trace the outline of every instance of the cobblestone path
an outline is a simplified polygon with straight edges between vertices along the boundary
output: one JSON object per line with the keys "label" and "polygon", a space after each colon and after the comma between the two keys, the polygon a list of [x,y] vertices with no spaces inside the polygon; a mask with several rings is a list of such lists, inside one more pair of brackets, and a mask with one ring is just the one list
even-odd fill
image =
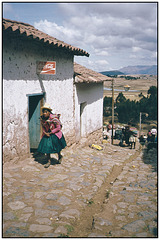
{"label": "cobblestone path", "polygon": [[[150,165],[144,163],[144,156],[147,161],[147,154],[146,156],[141,153],[141,154],[123,167],[123,170],[113,183],[111,181],[111,187],[106,189],[106,194],[103,206],[100,212],[94,216],[94,226],[92,226],[92,230],[88,236],[89,237],[145,237],[145,238],[157,236],[157,192],[156,151],[152,150],[150,152]],[[155,157],[155,161],[153,161],[153,156]]]}
{"label": "cobblestone path", "polygon": [[[3,167],[3,237],[53,237],[74,236],[78,237],[117,236],[131,236],[150,237],[155,236],[156,232],[157,190],[157,172],[151,168],[151,164],[145,163],[142,159],[142,154],[139,156],[138,145],[136,150],[106,144],[101,152],[88,147],[72,149],[67,147],[63,152],[64,156],[61,164],[58,165],[53,154],[52,165],[47,169],[45,169],[43,159],[36,160],[32,157],[21,161],[9,163],[5,163]],[[114,167],[119,168],[123,166],[123,169],[113,182],[108,182],[110,175],[112,175]],[[89,211],[91,221],[83,227],[84,231],[77,226],[80,220],[85,219]],[[105,190],[105,198],[104,193],[96,199],[97,193],[104,188]],[[96,204],[99,204],[98,212],[96,212]],[[135,155],[136,159],[128,160]],[[106,182],[110,187],[106,189]]]}

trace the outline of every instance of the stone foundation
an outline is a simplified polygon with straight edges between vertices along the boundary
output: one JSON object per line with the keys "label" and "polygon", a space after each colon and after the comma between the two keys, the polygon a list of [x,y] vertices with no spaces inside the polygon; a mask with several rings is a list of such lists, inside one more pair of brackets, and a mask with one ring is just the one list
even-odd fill
{"label": "stone foundation", "polygon": [[88,141],[88,144],[101,144],[103,139],[103,132],[102,128],[100,129],[99,129],[96,131],[88,135],[90,136],[87,137]]}
{"label": "stone foundation", "polygon": [[75,146],[80,145],[81,147],[86,146],[88,146],[92,144],[102,144],[103,136],[103,129],[101,129],[103,128],[99,129],[91,133],[85,138],[81,138],[79,142],[74,143],[73,146]]}

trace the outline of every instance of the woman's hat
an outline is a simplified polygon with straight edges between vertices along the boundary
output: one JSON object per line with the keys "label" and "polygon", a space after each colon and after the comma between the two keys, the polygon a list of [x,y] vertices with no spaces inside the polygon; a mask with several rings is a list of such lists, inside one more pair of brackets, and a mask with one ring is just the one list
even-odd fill
{"label": "woman's hat", "polygon": [[44,109],[48,109],[49,111],[53,111],[52,110],[49,104],[45,103],[43,107],[41,107],[42,111]]}

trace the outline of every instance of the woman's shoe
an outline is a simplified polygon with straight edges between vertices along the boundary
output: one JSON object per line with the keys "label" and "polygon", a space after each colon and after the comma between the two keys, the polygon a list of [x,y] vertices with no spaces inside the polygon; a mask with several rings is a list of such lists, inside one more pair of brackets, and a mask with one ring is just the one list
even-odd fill
{"label": "woman's shoe", "polygon": [[63,156],[61,155],[59,155],[58,162],[58,164],[61,164]]}
{"label": "woman's shoe", "polygon": [[48,160],[48,163],[45,164],[44,167],[47,168],[50,166],[51,162],[51,160]]}

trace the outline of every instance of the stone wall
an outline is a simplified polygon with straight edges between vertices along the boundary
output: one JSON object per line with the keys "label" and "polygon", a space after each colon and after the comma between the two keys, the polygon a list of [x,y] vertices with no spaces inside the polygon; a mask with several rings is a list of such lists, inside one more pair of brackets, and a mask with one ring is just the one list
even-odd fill
{"label": "stone wall", "polygon": [[87,140],[88,144],[88,145],[93,144],[102,144],[103,136],[103,132],[102,128],[100,129],[99,129],[89,134],[88,138],[87,136],[88,142]]}
{"label": "stone wall", "polygon": [[101,145],[103,140],[103,132],[102,128],[99,129],[89,134],[88,135],[87,137],[83,138],[82,138],[78,141],[75,142],[75,144],[73,144],[73,148],[78,146],[82,147],[91,145],[92,144],[97,144]]}

